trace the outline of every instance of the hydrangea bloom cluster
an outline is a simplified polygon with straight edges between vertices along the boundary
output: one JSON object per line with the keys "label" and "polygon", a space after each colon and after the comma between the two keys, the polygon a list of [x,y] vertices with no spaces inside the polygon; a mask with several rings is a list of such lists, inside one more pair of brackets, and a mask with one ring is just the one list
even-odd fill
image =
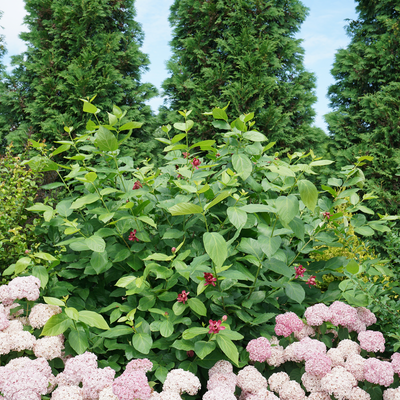
{"label": "hydrangea bloom cluster", "polygon": [[254,339],[250,341],[246,348],[246,349],[249,353],[250,360],[255,361],[261,362],[265,362],[271,355],[271,345],[269,341],[264,337],[259,337],[258,339]]}
{"label": "hydrangea bloom cluster", "polygon": [[236,396],[234,394],[236,388],[237,382],[237,376],[233,372],[233,367],[231,363],[225,360],[221,360],[216,363],[209,371],[209,379],[207,383],[207,388],[208,390],[203,397],[203,399],[208,400],[215,400],[223,398],[229,400],[236,400]]}
{"label": "hydrangea bloom cluster", "polygon": [[286,313],[278,315],[276,318],[275,333],[279,336],[289,337],[292,332],[301,331],[304,325],[304,324],[301,320],[295,313],[291,312],[286,312]]}

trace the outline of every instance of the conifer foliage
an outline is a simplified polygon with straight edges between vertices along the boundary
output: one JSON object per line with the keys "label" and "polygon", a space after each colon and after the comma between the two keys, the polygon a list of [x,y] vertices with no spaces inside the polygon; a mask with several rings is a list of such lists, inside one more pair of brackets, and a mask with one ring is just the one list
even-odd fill
{"label": "conifer foliage", "polygon": [[[156,89],[150,84],[142,84],[139,79],[149,63],[148,57],[139,50],[143,40],[143,34],[139,25],[135,20],[134,0],[28,0],[26,4],[27,15],[24,21],[31,31],[21,34],[21,38],[27,43],[28,49],[23,55],[14,58],[15,71],[4,81],[3,98],[0,108],[0,113],[6,117],[7,123],[3,130],[3,134],[9,134],[9,139],[17,139],[26,134],[36,139],[60,139],[65,135],[64,126],[74,126],[75,130],[86,126],[80,98],[92,98],[96,95],[96,106],[104,111],[111,110],[113,104],[118,104],[127,110],[127,119],[139,121],[148,120],[151,113],[150,107],[143,103],[156,94]],[[139,130],[136,134],[143,135],[145,131]]]}
{"label": "conifer foliage", "polygon": [[346,164],[356,156],[368,155],[374,157],[373,161],[365,166],[364,172],[369,179],[368,189],[374,190],[378,198],[373,207],[381,212],[398,213],[400,209],[400,180],[399,176],[400,154],[400,11],[399,1],[391,0],[370,1],[364,0],[357,0],[358,19],[350,22],[347,31],[352,40],[348,47],[337,52],[332,74],[337,82],[329,88],[329,97],[334,111],[326,115],[329,130],[334,140],[330,148],[331,156],[336,160],[339,167]]}
{"label": "conifer foliage", "polygon": [[[174,30],[172,44],[173,55],[167,66],[171,76],[162,83],[168,99],[160,114],[162,118],[172,121],[178,117],[177,110],[192,109],[196,118],[200,118],[200,112],[215,107],[224,107],[230,101],[229,111],[233,113],[241,113],[256,112],[257,127],[281,148],[288,148],[292,150],[307,149],[325,138],[321,129],[310,127],[315,113],[312,106],[316,99],[314,94],[315,84],[315,76],[306,71],[303,65],[303,50],[300,45],[301,41],[294,37],[309,10],[298,0],[275,0],[271,1],[251,0],[176,0],[171,8],[170,22]],[[204,138],[210,138],[214,130],[209,122],[198,134]],[[204,123],[207,117],[203,117]]]}

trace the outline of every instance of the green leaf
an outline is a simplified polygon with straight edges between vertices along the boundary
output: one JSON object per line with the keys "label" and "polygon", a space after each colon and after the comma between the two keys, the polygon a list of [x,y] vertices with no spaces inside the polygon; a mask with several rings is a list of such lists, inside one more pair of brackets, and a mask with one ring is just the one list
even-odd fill
{"label": "green leaf", "polygon": [[357,233],[364,236],[372,236],[374,234],[374,230],[368,226],[360,226],[362,227],[357,227],[353,230]]}
{"label": "green leaf", "polygon": [[143,124],[143,123],[131,121],[125,124],[121,127],[118,129],[121,131],[135,129],[141,128]]}
{"label": "green leaf", "polygon": [[164,337],[168,337],[170,336],[174,333],[174,329],[173,325],[171,321],[167,319],[162,322],[160,326],[160,334]]}
{"label": "green leaf", "polygon": [[106,244],[104,240],[101,237],[94,235],[90,237],[85,239],[84,242],[90,250],[94,251],[95,252],[103,253],[105,250]]}
{"label": "green leaf", "polygon": [[71,331],[68,336],[68,342],[69,344],[77,354],[82,354],[87,350],[89,346],[88,339],[86,333],[87,332],[81,331],[71,330]]}
{"label": "green leaf", "polygon": [[287,225],[292,221],[299,211],[299,203],[297,197],[293,195],[287,196],[281,196],[277,198],[275,203],[277,210],[278,215],[283,224]]}
{"label": "green leaf", "polygon": [[217,129],[227,130],[231,130],[231,127],[227,122],[218,120],[216,121],[212,121],[212,125]]}
{"label": "green leaf", "polygon": [[21,273],[27,268],[31,261],[31,258],[27,257],[22,257],[24,258],[20,258],[16,263],[15,268],[15,274],[17,275]]}
{"label": "green leaf", "polygon": [[43,299],[44,300],[46,304],[52,305],[56,305],[62,307],[66,306],[65,305],[65,303],[61,300],[57,298],[52,297],[48,297],[44,296]]}
{"label": "green leaf", "polygon": [[49,277],[48,273],[45,267],[41,265],[35,265],[32,270],[32,275],[40,279],[41,283],[41,288],[44,289],[48,283]]}
{"label": "green leaf", "polygon": [[125,288],[135,281],[138,278],[134,276],[123,276],[125,277],[121,277],[115,284],[115,286]]}
{"label": "green leaf", "polygon": [[83,111],[89,113],[96,114],[98,110],[97,107],[90,103],[86,100],[82,99],[79,99],[83,101]]}
{"label": "green leaf", "polygon": [[108,255],[106,251],[102,251],[104,252],[93,252],[91,258],[90,263],[93,268],[96,272],[98,274],[105,272],[108,268],[105,268],[109,265]]}
{"label": "green leaf", "polygon": [[210,329],[206,328],[196,327],[195,328],[191,328],[186,330],[182,333],[182,338],[186,340],[189,340],[199,335],[203,335],[208,333]]}
{"label": "green leaf", "polygon": [[58,212],[60,216],[67,218],[69,216],[73,213],[73,209],[72,211],[71,206],[72,202],[69,200],[66,200],[59,202],[56,207],[56,211]]}
{"label": "green leaf", "polygon": [[368,225],[375,230],[381,232],[390,232],[390,228],[388,227],[384,224],[378,221],[370,221],[372,222],[368,222]]}
{"label": "green leaf", "polygon": [[53,208],[49,206],[45,205],[41,203],[36,203],[36,204],[30,207],[26,208],[26,210],[34,212],[37,211],[43,212],[48,211],[53,211]]}
{"label": "green leaf", "polygon": [[44,326],[40,336],[57,336],[65,332],[68,328],[72,326],[72,320],[64,313],[60,313],[62,314],[57,314],[53,316],[48,320]]}
{"label": "green leaf", "polygon": [[194,204],[188,203],[180,203],[174,206],[173,206],[168,209],[171,214],[171,215],[175,216],[182,215],[196,214],[201,213],[203,212],[203,208],[200,206]]}
{"label": "green leaf", "polygon": [[205,147],[209,147],[215,144],[215,140],[205,140],[203,141],[197,142],[193,144],[190,148],[191,149],[195,147],[200,147],[202,150]]}
{"label": "green leaf", "polygon": [[334,163],[334,161],[328,160],[316,160],[318,161],[314,161],[310,163],[310,165],[311,167],[316,166],[320,166],[329,165],[333,163]]}
{"label": "green leaf", "polygon": [[50,157],[52,157],[65,151],[69,150],[70,147],[72,147],[68,144],[64,144],[60,146],[54,151],[50,154]]}
{"label": "green leaf", "polygon": [[288,297],[293,300],[300,304],[302,303],[305,297],[305,292],[302,286],[298,283],[292,282],[288,282],[285,287],[285,292]]}
{"label": "green leaf", "polygon": [[232,163],[233,167],[237,173],[241,176],[243,180],[246,180],[250,175],[252,171],[252,163],[249,158],[245,155],[240,153],[241,154],[234,154],[232,157]]}
{"label": "green leaf", "polygon": [[245,337],[243,335],[238,332],[230,330],[231,329],[226,329],[219,332],[219,335],[223,336],[231,340],[241,340]]}
{"label": "green leaf", "polygon": [[227,121],[228,119],[226,112],[222,109],[218,108],[214,108],[212,111],[212,116],[213,114],[214,119],[224,120]]}
{"label": "green leaf", "polygon": [[271,259],[263,263],[264,266],[270,270],[274,271],[278,274],[285,276],[289,278],[292,277],[292,276],[294,272],[294,268],[293,270],[287,266],[284,262],[274,258]]}
{"label": "green leaf", "polygon": [[241,230],[245,225],[247,221],[247,213],[243,210],[236,207],[230,207],[227,209],[227,213],[229,221],[235,226],[237,230]]}
{"label": "green leaf", "polygon": [[119,145],[117,139],[112,132],[105,128],[104,126],[100,126],[98,130],[95,135],[95,138],[94,143],[100,150],[105,151],[114,151],[118,149]]}
{"label": "green leaf", "polygon": [[77,321],[79,320],[79,314],[77,310],[73,307],[65,307],[65,312],[70,319]]}
{"label": "green leaf", "polygon": [[255,131],[248,131],[243,134],[243,137],[248,140],[255,142],[259,142],[268,141],[267,137],[263,134],[259,132]]}
{"label": "green leaf", "polygon": [[186,137],[186,133],[181,133],[183,134],[178,134],[174,136],[171,140],[171,143],[174,144],[180,141],[184,138]]}
{"label": "green leaf", "polygon": [[238,247],[238,250],[247,254],[250,254],[254,256],[260,261],[263,257],[263,253],[260,244],[261,243],[256,240],[251,238],[242,238],[242,239]]}
{"label": "green leaf", "polygon": [[194,350],[197,356],[201,359],[203,359],[213,351],[216,347],[216,342],[214,341],[207,342],[203,341],[197,341],[194,345]]}
{"label": "green leaf", "polygon": [[34,257],[42,259],[48,261],[52,262],[58,260],[55,257],[48,253],[40,252],[38,253],[33,253],[33,255]]}
{"label": "green leaf", "polygon": [[220,348],[223,352],[234,364],[238,366],[238,362],[239,354],[236,345],[229,339],[227,337],[216,334],[216,336],[217,342]]}
{"label": "green leaf", "polygon": [[145,261],[149,260],[162,261],[170,261],[173,257],[174,259],[174,255],[170,256],[160,253],[153,253],[144,259]]}
{"label": "green leaf", "polygon": [[145,216],[139,216],[138,219],[143,222],[144,222],[149,225],[155,228],[157,228],[157,226],[153,219],[149,218],[151,217]]}
{"label": "green leaf", "polygon": [[297,217],[295,217],[289,224],[290,230],[291,228],[295,236],[301,240],[304,240],[305,229],[303,220]]}
{"label": "green leaf", "polygon": [[312,211],[314,211],[316,205],[318,200],[318,191],[314,184],[311,182],[307,180],[299,180],[297,183],[301,199],[307,208],[308,208]]}
{"label": "green leaf", "polygon": [[225,240],[222,235],[216,232],[211,233],[207,232],[203,236],[203,241],[205,249],[207,253],[215,264],[217,268],[221,267],[226,259],[228,254],[227,249],[227,245]]}
{"label": "green leaf", "polygon": [[247,213],[275,212],[277,211],[272,207],[268,205],[258,204],[250,204],[240,208],[240,210],[244,211]]}
{"label": "green leaf", "polygon": [[344,182],[340,179],[334,178],[330,178],[327,183],[328,185],[337,187],[341,187],[343,183]]}
{"label": "green leaf", "polygon": [[180,315],[186,310],[187,306],[188,305],[181,303],[183,302],[175,302],[172,308],[173,311],[176,316],[178,316]]}
{"label": "green leaf", "polygon": [[72,209],[77,209],[82,207],[85,205],[90,204],[95,202],[100,198],[98,194],[96,193],[92,193],[85,196],[79,198],[72,203],[70,207]]}
{"label": "green leaf", "polygon": [[184,232],[180,230],[174,229],[168,229],[163,236],[162,239],[176,239],[181,238],[184,234]]}
{"label": "green leaf", "polygon": [[84,310],[85,311],[79,311],[79,321],[80,321],[92,327],[95,327],[101,329],[106,330],[110,329],[107,323],[101,315],[97,313],[92,311],[88,311]]}
{"label": "green leaf", "polygon": [[138,351],[143,354],[147,354],[150,352],[153,342],[153,341],[150,334],[144,333],[137,333],[133,335],[132,340],[132,344],[134,348]]}
{"label": "green leaf", "polygon": [[266,254],[268,258],[272,258],[273,255],[277,252],[280,247],[282,240],[279,236],[271,237],[264,236],[260,236],[258,240],[261,246],[261,250]]}
{"label": "green leaf", "polygon": [[204,304],[199,299],[195,298],[191,298],[189,299],[188,300],[188,304],[191,309],[192,310],[198,314],[202,316],[206,316],[207,314],[207,310]]}
{"label": "green leaf", "polygon": [[117,338],[121,336],[131,334],[134,332],[132,327],[131,327],[127,325],[118,325],[106,331],[102,332],[99,336],[105,338]]}
{"label": "green leaf", "polygon": [[359,271],[359,264],[354,260],[349,260],[351,261],[347,264],[346,269],[349,273],[353,274],[357,274]]}
{"label": "green leaf", "polygon": [[204,210],[207,210],[225,199],[230,196],[231,192],[229,191],[223,191],[223,192],[218,195],[218,196],[209,203],[205,205]]}

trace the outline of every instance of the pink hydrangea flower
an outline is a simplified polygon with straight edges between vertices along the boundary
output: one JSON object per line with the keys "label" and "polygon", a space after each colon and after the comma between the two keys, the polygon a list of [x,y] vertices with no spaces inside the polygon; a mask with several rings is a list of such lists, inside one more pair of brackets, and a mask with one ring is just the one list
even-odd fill
{"label": "pink hydrangea flower", "polygon": [[126,371],[129,372],[136,370],[140,370],[144,372],[148,372],[152,370],[153,366],[153,364],[149,359],[145,358],[146,359],[136,359],[129,362],[126,367]]}
{"label": "pink hydrangea flower", "polygon": [[276,373],[273,373],[268,379],[268,383],[270,390],[275,391],[273,392],[279,393],[282,387],[285,383],[290,381],[290,377],[289,376],[286,372],[280,372]]}
{"label": "pink hydrangea flower", "polygon": [[249,357],[251,361],[265,362],[267,358],[271,357],[271,345],[267,338],[263,337],[259,337],[259,338],[251,340],[248,344],[246,348],[246,349],[249,353]]}
{"label": "pink hydrangea flower", "polygon": [[282,386],[282,387],[279,392],[279,396],[280,400],[305,400],[305,393],[298,382],[290,380],[291,381],[285,382]]}
{"label": "pink hydrangea flower", "polygon": [[391,357],[391,362],[394,372],[400,375],[400,353],[396,352]]}
{"label": "pink hydrangea flower", "polygon": [[29,318],[29,324],[34,328],[39,328],[43,327],[50,318],[54,315],[61,313],[62,309],[59,306],[46,304],[40,304],[37,304],[32,308],[28,318]]}
{"label": "pink hydrangea flower", "polygon": [[307,324],[313,326],[318,326],[325,322],[330,321],[332,314],[330,310],[326,305],[322,303],[319,303],[309,307],[306,310],[304,315],[307,321]]}
{"label": "pink hydrangea flower", "polygon": [[[227,387],[221,386],[223,387],[217,387],[214,389],[206,392],[202,398],[204,400],[222,400],[220,399],[229,400],[237,400],[237,398]],[[170,400],[174,400],[176,399],[172,399]]]}
{"label": "pink hydrangea flower", "polygon": [[234,393],[235,391],[236,386],[237,382],[237,376],[232,372],[230,373],[216,373],[212,375],[209,379],[207,383],[207,388],[208,390],[212,390],[218,387],[226,387],[228,388],[230,392]]}
{"label": "pink hydrangea flower", "polygon": [[41,283],[39,279],[33,276],[29,276],[25,277],[16,277],[8,284],[10,297],[15,300],[16,299],[23,299],[25,298],[30,301],[34,301],[38,299],[40,294],[40,287]]}
{"label": "pink hydrangea flower", "polygon": [[302,339],[295,348],[295,358],[302,361],[307,360],[315,355],[326,355],[326,345],[322,342],[318,340],[307,337]]}
{"label": "pink hydrangea flower", "polygon": [[361,356],[358,354],[353,354],[355,353],[348,355],[345,365],[346,370],[350,372],[358,381],[363,381],[364,379],[364,371],[365,359]]}
{"label": "pink hydrangea flower", "polygon": [[334,396],[339,399],[347,398],[350,394],[353,388],[353,387],[357,386],[357,381],[352,374],[342,367],[338,366],[333,368],[331,372],[324,376],[321,380],[321,386],[322,390],[329,394]]}
{"label": "pink hydrangea flower", "polygon": [[278,367],[286,361],[285,358],[285,352],[283,347],[279,345],[276,345],[271,347],[271,356],[266,360],[267,364],[271,366]]}
{"label": "pink hydrangea flower", "polygon": [[345,339],[341,341],[338,344],[337,348],[342,352],[344,359],[345,359],[351,354],[360,354],[361,350],[361,348],[359,344],[349,339]]}
{"label": "pink hydrangea flower", "polygon": [[310,374],[321,378],[331,371],[331,367],[332,363],[331,359],[326,355],[319,353],[315,353],[305,361],[305,371]]}
{"label": "pink hydrangea flower", "polygon": [[267,386],[267,380],[255,367],[251,366],[247,366],[239,371],[237,379],[237,385],[244,391],[253,394],[255,394],[263,388]]}
{"label": "pink hydrangea flower", "polygon": [[364,367],[364,377],[368,382],[388,387],[393,383],[394,379],[394,372],[391,363],[374,358],[370,358],[365,360]]}
{"label": "pink hydrangea flower", "polygon": [[385,350],[385,341],[384,337],[382,333],[377,331],[373,331],[367,330],[368,331],[360,332],[358,335],[358,339],[360,343],[361,348],[369,352],[384,352]]}
{"label": "pink hydrangea flower", "polygon": [[302,375],[301,380],[303,384],[303,385],[308,392],[319,392],[322,390],[321,387],[321,383],[320,385],[321,378],[318,377],[308,373],[306,372]]}
{"label": "pink hydrangea flower", "polygon": [[292,333],[296,331],[301,331],[304,325],[304,324],[301,320],[295,313],[291,312],[287,312],[276,316],[276,321],[275,332],[278,336],[282,336],[287,337]]}
{"label": "pink hydrangea flower", "polygon": [[331,322],[336,326],[346,326],[355,322],[358,318],[356,309],[344,303],[339,301],[335,301],[329,308],[331,312]]}
{"label": "pink hydrangea flower", "polygon": [[186,393],[192,396],[196,395],[201,386],[199,379],[192,373],[188,371],[181,369],[173,369],[168,373],[163,385],[163,392],[175,392],[181,395]]}
{"label": "pink hydrangea flower", "polygon": [[375,314],[373,313],[368,309],[364,307],[358,307],[357,310],[357,314],[359,318],[367,327],[376,323],[377,321]]}
{"label": "pink hydrangea flower", "polygon": [[97,399],[100,393],[104,388],[113,384],[115,373],[113,369],[109,367],[105,367],[104,369],[97,369],[93,370],[88,374],[84,376],[82,382],[83,393],[85,399]]}
{"label": "pink hydrangea flower", "polygon": [[149,400],[151,396],[151,389],[148,382],[145,372],[138,370],[134,370],[126,373],[126,371],[120,376],[114,380],[113,385],[113,392],[118,396],[119,400]]}

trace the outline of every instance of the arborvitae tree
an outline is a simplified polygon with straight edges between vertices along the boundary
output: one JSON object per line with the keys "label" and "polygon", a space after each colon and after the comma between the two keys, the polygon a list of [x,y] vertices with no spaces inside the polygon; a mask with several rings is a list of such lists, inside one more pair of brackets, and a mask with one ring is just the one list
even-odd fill
{"label": "arborvitae tree", "polygon": [[134,0],[28,0],[26,4],[27,15],[25,21],[31,32],[21,34],[21,38],[27,43],[28,50],[20,56],[14,57],[13,64],[18,68],[4,81],[5,89],[1,95],[0,112],[7,118],[7,125],[1,128],[10,140],[19,140],[27,135],[35,139],[60,139],[65,136],[64,126],[74,126],[79,133],[84,127],[87,114],[82,112],[83,104],[80,98],[87,99],[97,95],[94,104],[103,110],[99,117],[107,118],[106,111],[111,111],[113,103],[127,111],[126,119],[148,122],[141,129],[133,132],[143,139],[150,133],[146,128],[152,115],[150,107],[143,103],[155,95],[157,90],[150,84],[141,84],[140,79],[141,73],[146,70],[149,63],[148,57],[139,50],[143,40],[143,34],[139,24],[135,20]]}
{"label": "arborvitae tree", "polygon": [[330,151],[339,167],[354,161],[354,157],[367,155],[374,157],[373,161],[366,164],[363,171],[368,179],[367,189],[375,192],[378,197],[373,203],[374,208],[381,212],[396,213],[400,212],[400,180],[399,176],[400,152],[400,8],[399,1],[383,0],[373,2],[366,0],[357,0],[358,19],[350,22],[347,28],[351,41],[348,47],[337,52],[332,73],[337,82],[329,88],[329,97],[334,111],[325,116],[333,139]]}
{"label": "arborvitae tree", "polygon": [[[301,40],[294,38],[307,14],[308,10],[299,0],[176,0],[171,8],[170,22],[174,30],[172,44],[173,56],[167,64],[171,77],[165,80],[162,87],[168,97],[164,106],[160,111],[161,121],[168,119],[173,122],[178,116],[176,110],[191,109],[196,119],[200,119],[200,113],[207,111],[214,107],[224,107],[230,102],[229,111],[231,115],[256,112],[257,127],[272,141],[276,141],[278,147],[293,150],[314,148],[326,138],[322,130],[311,126],[315,113],[311,106],[317,101],[314,93],[315,85],[315,76],[304,69],[303,62],[303,50],[300,45]],[[203,138],[210,138],[214,131],[208,117],[203,117],[203,128],[196,132]]]}

